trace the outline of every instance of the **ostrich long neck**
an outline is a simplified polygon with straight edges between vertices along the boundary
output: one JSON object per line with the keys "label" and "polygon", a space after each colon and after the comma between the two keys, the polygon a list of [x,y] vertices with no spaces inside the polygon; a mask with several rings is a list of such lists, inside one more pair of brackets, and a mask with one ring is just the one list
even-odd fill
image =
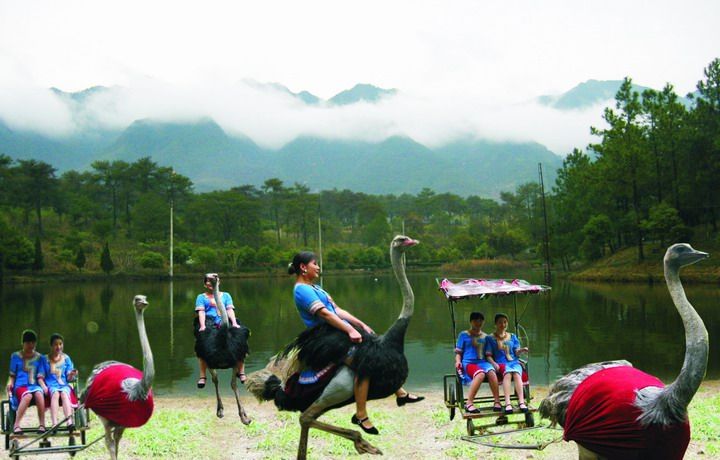
{"label": "ostrich long neck", "polygon": [[222,298],[221,293],[218,288],[220,286],[215,285],[213,289],[213,295],[217,306],[221,316],[222,324],[229,328],[229,320],[225,306],[223,302],[222,303]]}
{"label": "ostrich long neck", "polygon": [[414,312],[414,294],[405,272],[405,260],[400,250],[393,250],[391,253],[391,261],[394,272],[400,286],[403,299],[403,306],[399,318],[411,318]]}
{"label": "ostrich long neck", "polygon": [[403,306],[398,318],[384,335],[383,340],[387,343],[393,344],[397,349],[402,350],[404,346],[404,336],[414,311],[414,294],[405,272],[405,262],[401,251],[394,248],[391,251],[391,261],[393,269],[401,289],[403,300]]}
{"label": "ostrich long neck", "polygon": [[663,390],[664,396],[685,408],[697,391],[706,373],[709,345],[708,340],[708,334],[703,321],[687,299],[681,282],[678,275],[678,268],[665,264],[665,276],[668,288],[673,301],[683,321],[685,332],[686,352],[681,372],[675,381]]}
{"label": "ostrich long neck", "polygon": [[137,395],[142,399],[147,399],[149,393],[154,379],[154,366],[153,357],[146,331],[143,311],[136,310],[136,317],[144,362],[143,377],[138,383]]}

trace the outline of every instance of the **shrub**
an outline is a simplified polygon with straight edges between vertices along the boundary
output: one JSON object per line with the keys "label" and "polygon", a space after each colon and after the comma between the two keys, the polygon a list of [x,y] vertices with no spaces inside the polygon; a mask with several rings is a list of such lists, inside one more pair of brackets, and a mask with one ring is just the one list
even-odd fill
{"label": "shrub", "polygon": [[152,251],[147,251],[141,256],[140,261],[140,266],[144,268],[148,268],[153,269],[163,268],[165,262],[163,257],[160,253]]}

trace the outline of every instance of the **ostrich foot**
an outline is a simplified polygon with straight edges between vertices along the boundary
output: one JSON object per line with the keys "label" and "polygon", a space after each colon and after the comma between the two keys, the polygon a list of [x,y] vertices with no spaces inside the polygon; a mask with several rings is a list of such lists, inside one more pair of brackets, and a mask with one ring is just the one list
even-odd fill
{"label": "ostrich foot", "polygon": [[382,451],[369,443],[363,438],[359,434],[358,438],[354,440],[354,446],[356,450],[360,455],[365,453],[373,455],[383,455]]}
{"label": "ostrich foot", "polygon": [[239,413],[240,419],[241,417],[241,421],[244,425],[248,425],[252,422],[251,418],[249,418],[244,410],[245,409],[240,408]]}
{"label": "ostrich foot", "polygon": [[218,418],[223,418],[224,416],[224,408],[221,406],[219,406],[218,405],[216,414]]}

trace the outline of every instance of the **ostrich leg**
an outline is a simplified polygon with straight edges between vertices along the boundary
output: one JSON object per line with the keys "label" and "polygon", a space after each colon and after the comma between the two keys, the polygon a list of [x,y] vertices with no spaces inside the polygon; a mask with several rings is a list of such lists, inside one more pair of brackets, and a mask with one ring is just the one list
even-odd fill
{"label": "ostrich leg", "polygon": [[125,429],[125,427],[120,426],[116,426],[112,428],[114,441],[114,452],[116,457],[116,459],[119,452],[119,445]]}
{"label": "ostrich leg", "polygon": [[99,417],[104,426],[105,434],[104,440],[106,448],[108,451],[111,460],[117,460],[116,445],[113,438],[113,431],[111,426],[109,420],[105,419],[101,417]]}
{"label": "ostrich leg", "polygon": [[297,460],[305,460],[307,453],[307,445],[309,430],[311,428],[317,429],[345,438],[353,442],[356,450],[359,454],[367,453],[377,455],[382,455],[382,451],[366,441],[358,431],[346,429],[318,421],[317,417],[321,416],[327,409],[313,405],[300,415],[301,433]]}
{"label": "ostrich leg", "polygon": [[314,428],[343,437],[352,441],[358,453],[368,453],[378,455],[382,455],[381,451],[363,439],[360,432],[342,428],[318,421],[317,419],[331,408],[348,401],[353,397],[355,373],[344,365],[328,385],[315,403],[314,403],[300,415],[301,434],[297,459],[306,460],[309,429]]}
{"label": "ostrich leg", "polygon": [[212,381],[215,387],[216,392],[217,404],[217,409],[216,414],[218,418],[223,418],[224,414],[224,408],[219,392],[219,382],[216,369],[207,368],[210,373]]}
{"label": "ostrich leg", "polygon": [[239,372],[237,366],[233,370],[231,381],[231,387],[235,395],[236,400],[238,408],[238,412],[241,419],[241,421],[244,425],[248,425],[251,423],[251,419],[247,415],[244,409],[241,404],[239,391],[237,383],[237,372]]}

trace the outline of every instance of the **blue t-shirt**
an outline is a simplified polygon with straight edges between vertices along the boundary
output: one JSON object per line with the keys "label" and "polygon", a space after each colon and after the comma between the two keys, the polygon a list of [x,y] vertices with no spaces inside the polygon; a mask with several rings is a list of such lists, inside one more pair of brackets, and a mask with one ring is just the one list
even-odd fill
{"label": "blue t-shirt", "polygon": [[335,305],[328,293],[318,286],[299,283],[294,286],[294,301],[301,318],[307,327],[310,327],[322,323],[324,320],[316,315],[317,311],[324,307],[329,311],[337,315]]}
{"label": "blue t-shirt", "polygon": [[32,391],[42,390],[38,382],[39,377],[45,378],[46,362],[45,357],[41,354],[37,352],[29,359],[23,359],[21,350],[12,354],[10,364],[10,376],[15,377],[15,387],[26,386]]}
{"label": "blue t-shirt", "polygon": [[60,388],[69,386],[67,374],[74,369],[74,365],[70,357],[62,352],[57,362],[52,362],[47,356],[46,359],[48,366],[45,379],[47,385],[51,388]]}
{"label": "blue t-shirt", "polygon": [[496,363],[500,364],[503,363],[509,363],[516,362],[518,359],[516,355],[516,350],[520,348],[519,341],[515,335],[507,332],[504,340],[500,340],[495,334],[488,336],[489,340],[490,350],[486,350],[486,355],[492,355]]}
{"label": "blue t-shirt", "polygon": [[472,363],[476,363],[480,361],[485,361],[485,351],[487,348],[488,335],[481,331],[479,335],[473,336],[467,331],[463,331],[459,334],[455,350],[455,352],[461,355],[463,365]]}
{"label": "blue t-shirt", "polygon": [[479,335],[473,336],[467,331],[462,331],[459,335],[454,352],[461,355],[461,361],[464,375],[462,383],[467,384],[471,381],[471,377],[468,372],[466,366],[469,364],[478,364],[482,362],[486,362],[485,356],[485,352],[489,347],[489,336],[481,331]]}
{"label": "blue t-shirt", "polygon": [[[212,320],[218,326],[222,321],[220,313],[215,301],[214,295],[209,295],[205,293],[197,295],[195,311],[204,310],[207,318]],[[226,310],[234,309],[233,301],[229,293],[222,291],[221,298]]]}

